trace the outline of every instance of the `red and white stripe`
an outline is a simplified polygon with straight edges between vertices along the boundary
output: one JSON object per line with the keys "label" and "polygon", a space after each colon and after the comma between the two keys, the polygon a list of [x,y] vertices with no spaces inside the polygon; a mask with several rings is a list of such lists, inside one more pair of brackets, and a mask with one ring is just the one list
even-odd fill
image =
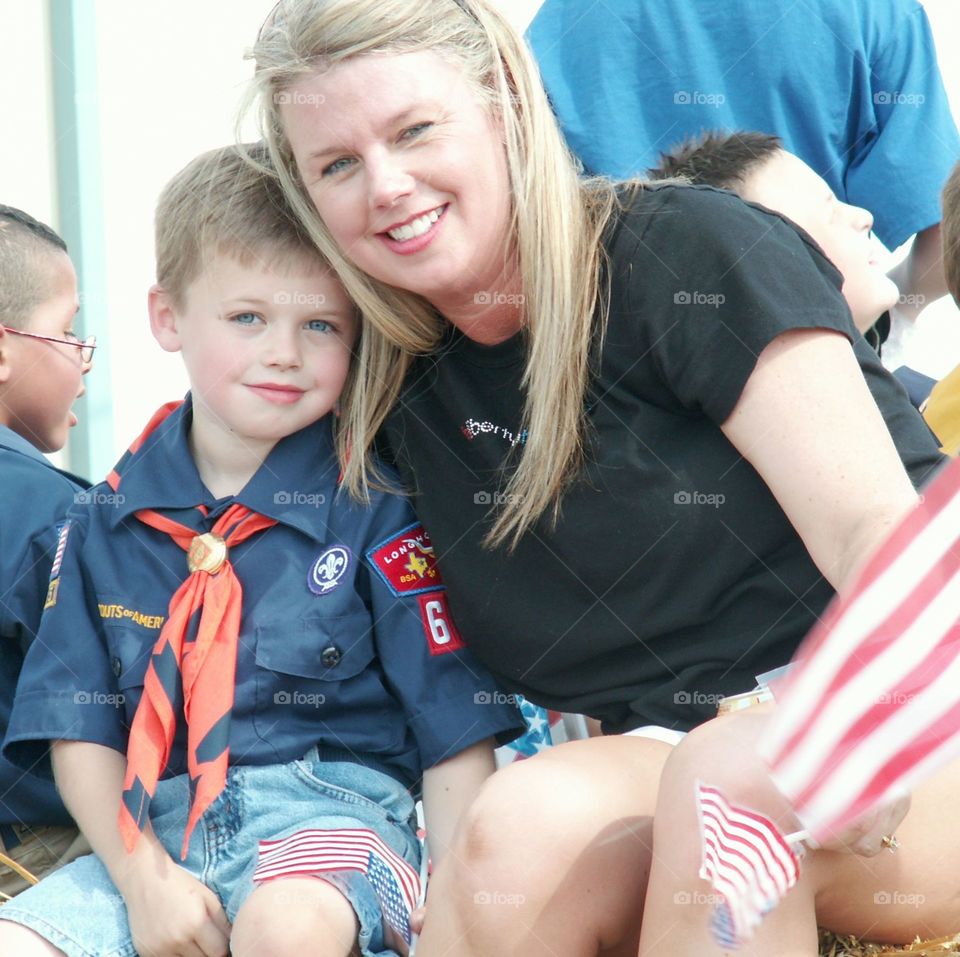
{"label": "red and white stripe", "polygon": [[394,875],[409,909],[413,910],[417,906],[421,884],[417,871],[393,850],[372,830],[363,828],[330,830],[306,829],[283,839],[259,842],[258,862],[253,877],[256,882],[298,875],[306,875],[339,870],[352,870],[366,874],[371,851],[375,851]]}
{"label": "red and white stripe", "polygon": [[729,909],[733,939],[742,940],[750,936],[763,917],[798,880],[800,859],[772,821],[755,812],[729,804],[717,789],[697,783],[697,797],[703,843],[703,858],[699,876],[710,881],[714,890],[723,897]]}
{"label": "red and white stripe", "polygon": [[960,462],[954,461],[925,492],[922,503],[897,528],[871,560],[846,598],[835,602],[797,654],[798,663],[777,692],[778,706],[761,747],[775,781],[815,840],[821,840],[874,807],[900,796],[960,753]]}

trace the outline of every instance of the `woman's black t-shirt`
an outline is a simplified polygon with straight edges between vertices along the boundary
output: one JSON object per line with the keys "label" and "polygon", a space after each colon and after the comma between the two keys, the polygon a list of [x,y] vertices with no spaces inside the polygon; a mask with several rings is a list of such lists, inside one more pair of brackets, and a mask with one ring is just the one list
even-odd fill
{"label": "woman's black t-shirt", "polygon": [[811,241],[779,217],[710,188],[668,186],[643,191],[607,231],[611,300],[608,324],[586,408],[589,425],[586,466],[564,495],[558,523],[542,518],[512,552],[481,545],[524,437],[521,431],[525,345],[522,333],[495,347],[479,346],[452,329],[436,353],[416,360],[385,433],[418,512],[432,538],[459,630],[471,648],[506,686],[548,707],[594,715],[612,732],[651,723],[685,730],[715,714],[717,697],[751,689],[756,675],[786,662],[833,594],[766,485],[721,432],[764,346],[787,329],[835,329],[847,336],[914,483],[919,486],[942,461],[931,433],[855,328],[839,290],[840,276]]}

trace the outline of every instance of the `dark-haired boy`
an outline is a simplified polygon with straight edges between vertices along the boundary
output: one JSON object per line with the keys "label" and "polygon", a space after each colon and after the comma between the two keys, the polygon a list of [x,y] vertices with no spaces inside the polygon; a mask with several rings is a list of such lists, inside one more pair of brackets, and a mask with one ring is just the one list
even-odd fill
{"label": "dark-haired boy", "polygon": [[873,216],[869,211],[840,201],[826,182],[798,157],[784,149],[779,137],[762,133],[738,132],[729,134],[709,132],[686,141],[671,152],[662,154],[658,166],[649,173],[654,178],[679,177],[695,184],[729,189],[745,199],[785,216],[811,236],[843,276],[843,291],[858,329],[866,333],[898,299],[898,289],[881,268],[882,249],[872,236]]}
{"label": "dark-haired boy", "polygon": [[[0,498],[0,733],[5,732],[24,655],[38,626],[56,556],[58,523],[87,483],[56,468],[41,453],[62,449],[71,426],[77,421],[71,407],[83,390],[82,377],[90,368],[91,344],[84,346],[72,331],[78,306],[76,275],[62,239],[54,231],[18,209],[0,205],[0,471],[3,475],[3,494]],[[78,832],[51,782],[22,772],[0,758],[0,851],[38,877],[73,855]],[[11,896],[29,885],[10,867],[0,864],[0,894]]]}

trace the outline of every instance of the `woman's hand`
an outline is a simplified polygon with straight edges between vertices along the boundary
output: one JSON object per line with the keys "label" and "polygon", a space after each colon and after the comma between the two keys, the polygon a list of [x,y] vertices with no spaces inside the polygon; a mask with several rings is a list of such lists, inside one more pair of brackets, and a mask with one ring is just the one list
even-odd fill
{"label": "woman's hand", "polygon": [[820,843],[820,848],[826,850],[851,852],[866,857],[873,857],[882,850],[891,848],[890,839],[909,811],[911,799],[909,795],[867,813],[835,836]]}

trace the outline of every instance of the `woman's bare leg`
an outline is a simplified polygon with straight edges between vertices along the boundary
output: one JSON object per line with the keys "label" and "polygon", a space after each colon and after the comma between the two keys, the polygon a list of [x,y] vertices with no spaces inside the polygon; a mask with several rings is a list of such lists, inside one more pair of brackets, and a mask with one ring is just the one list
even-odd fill
{"label": "woman's bare leg", "polygon": [[[902,846],[893,854],[885,851],[871,858],[840,852],[808,852],[802,863],[800,881],[762,923],[755,937],[737,950],[738,957],[758,957],[775,952],[779,957],[816,957],[818,924],[841,933],[854,933],[887,942],[910,942],[916,935],[937,936],[960,931],[960,882],[955,878],[953,861],[960,846],[960,816],[955,812],[960,766],[953,766],[916,791],[909,815],[896,830]],[[694,731],[674,753],[663,773],[654,834],[654,855],[640,950],[642,957],[689,957],[722,953],[710,934],[709,921],[716,901],[709,883],[697,877],[702,852],[693,791],[697,780],[719,787],[731,801],[764,813],[788,832],[796,823],[785,801],[775,790],[754,748],[769,717],[748,712],[715,720]]]}
{"label": "woman's bare leg", "polygon": [[635,957],[650,862],[651,829],[660,772],[671,746],[649,739],[613,736],[566,743],[499,771],[487,783],[471,810],[454,846],[431,880],[425,929],[417,948],[417,957],[559,957]]}

